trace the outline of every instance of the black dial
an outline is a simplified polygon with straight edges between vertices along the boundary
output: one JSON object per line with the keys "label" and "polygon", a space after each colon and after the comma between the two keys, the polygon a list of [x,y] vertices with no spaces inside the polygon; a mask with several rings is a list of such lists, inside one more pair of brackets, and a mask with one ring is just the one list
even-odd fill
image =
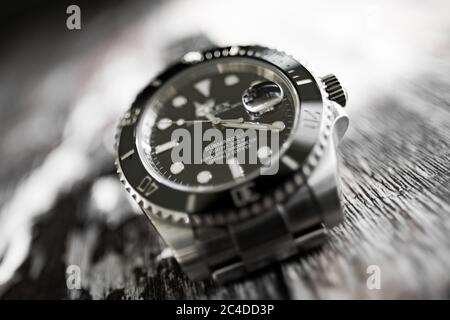
{"label": "black dial", "polygon": [[[262,173],[262,169],[269,167],[268,158],[273,161],[281,155],[289,144],[291,135],[297,125],[299,102],[295,89],[287,77],[276,67],[270,64],[256,59],[240,57],[225,57],[194,65],[184,70],[163,84],[147,103],[136,130],[136,138],[139,155],[148,171],[156,180],[174,189],[190,191],[215,191],[230,188],[239,183],[253,178]],[[266,105],[256,106],[251,110],[242,103],[246,101],[263,101]],[[266,96],[254,96],[249,99],[249,92]],[[264,92],[265,88],[271,89]]]}

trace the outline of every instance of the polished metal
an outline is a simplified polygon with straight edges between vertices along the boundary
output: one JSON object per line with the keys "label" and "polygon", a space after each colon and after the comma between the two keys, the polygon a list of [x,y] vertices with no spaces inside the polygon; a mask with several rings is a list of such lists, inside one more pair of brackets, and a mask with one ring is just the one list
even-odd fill
{"label": "polished metal", "polygon": [[263,81],[252,85],[247,89],[244,92],[242,96],[242,102],[247,111],[254,113],[263,113],[271,110],[283,100],[283,91],[281,87],[276,83],[271,81]]}

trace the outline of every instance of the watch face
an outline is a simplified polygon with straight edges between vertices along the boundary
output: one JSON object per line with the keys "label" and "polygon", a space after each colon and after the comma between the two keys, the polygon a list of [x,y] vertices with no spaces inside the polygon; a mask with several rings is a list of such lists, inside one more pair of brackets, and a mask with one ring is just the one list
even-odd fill
{"label": "watch face", "polygon": [[119,126],[116,164],[120,178],[126,189],[148,213],[176,222],[198,224],[218,225],[265,211],[284,200],[302,185],[316,159],[313,150],[322,150],[324,146],[317,143],[320,139],[324,117],[324,105],[320,88],[316,80],[306,68],[292,57],[276,50],[257,46],[233,46],[188,53],[181,61],[164,71],[141,92],[122,119]]}
{"label": "watch face", "polygon": [[138,152],[144,166],[154,179],[170,188],[192,192],[211,192],[228,189],[243,182],[253,179],[269,167],[269,160],[276,161],[289,145],[292,134],[296,128],[299,110],[299,98],[293,85],[280,69],[269,63],[252,58],[236,56],[219,58],[190,66],[166,81],[145,104],[139,121],[136,127],[136,143]]}

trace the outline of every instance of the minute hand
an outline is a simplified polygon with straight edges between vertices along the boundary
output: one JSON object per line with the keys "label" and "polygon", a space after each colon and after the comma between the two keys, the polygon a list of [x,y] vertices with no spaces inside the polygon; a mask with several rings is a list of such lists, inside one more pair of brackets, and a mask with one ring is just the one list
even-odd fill
{"label": "minute hand", "polygon": [[220,121],[220,125],[224,127],[239,128],[247,129],[266,130],[273,130],[280,131],[284,129],[284,124],[283,126],[279,125],[263,123],[245,122],[240,123],[234,122],[229,122],[225,120],[221,122]]}

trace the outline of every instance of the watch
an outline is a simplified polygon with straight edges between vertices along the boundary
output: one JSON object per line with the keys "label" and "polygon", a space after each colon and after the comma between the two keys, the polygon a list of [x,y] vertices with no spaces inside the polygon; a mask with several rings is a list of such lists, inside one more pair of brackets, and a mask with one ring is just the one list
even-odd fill
{"label": "watch", "polygon": [[185,51],[180,58],[148,84],[138,95],[130,108],[120,120],[116,136],[116,168],[121,181],[171,250],[184,272],[193,280],[212,279],[220,283],[231,281],[294,255],[312,250],[325,242],[327,231],[343,220],[338,173],[337,148],[350,122],[344,110],[347,101],[346,92],[333,74],[318,77],[306,66],[284,52],[256,45],[219,47],[203,43],[200,47]]}

